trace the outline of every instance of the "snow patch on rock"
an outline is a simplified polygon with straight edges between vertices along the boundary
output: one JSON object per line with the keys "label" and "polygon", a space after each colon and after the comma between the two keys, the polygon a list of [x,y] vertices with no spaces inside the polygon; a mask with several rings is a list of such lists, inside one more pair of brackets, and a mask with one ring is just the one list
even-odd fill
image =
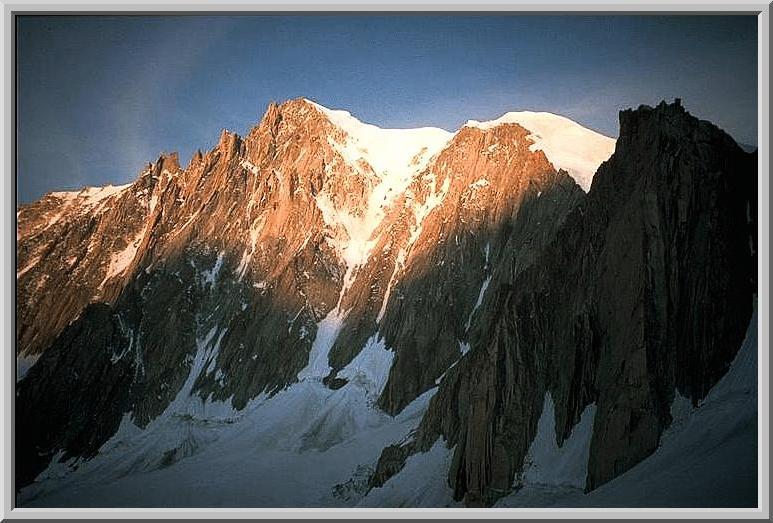
{"label": "snow patch on rock", "polygon": [[21,269],[17,271],[16,276],[17,280],[25,274],[41,261],[41,256],[35,256]]}
{"label": "snow patch on rock", "polygon": [[298,380],[305,380],[311,379],[320,381],[329,374],[332,369],[329,364],[328,359],[329,352],[336,340],[345,320],[346,315],[339,311],[342,296],[346,289],[342,289],[338,303],[335,308],[328,313],[317,325],[317,331],[309,355],[309,362],[306,367],[298,373]]}
{"label": "snow patch on rock", "polygon": [[206,270],[202,272],[203,282],[210,286],[214,285],[216,281],[222,267],[225,253],[221,251],[216,259],[214,264],[211,269]]}
{"label": "snow patch on rock", "polygon": [[551,395],[547,392],[541,416],[538,422],[537,433],[529,449],[524,465],[523,482],[542,485],[570,486],[583,489],[586,481],[590,447],[596,408],[595,404],[587,407],[583,412],[579,421],[563,444],[559,446],[556,441],[555,416],[555,406]]}
{"label": "snow patch on rock", "polygon": [[85,187],[79,191],[69,191],[53,192],[49,194],[63,201],[61,202],[68,205],[74,203],[88,209],[92,208],[107,198],[117,194],[132,186],[132,183],[116,186],[109,184],[105,186],[89,187]]}
{"label": "snow patch on rock", "polygon": [[124,273],[134,259],[140,244],[144,236],[145,230],[143,230],[129,241],[124,249],[112,254],[105,276],[99,287],[101,288],[109,279]]}

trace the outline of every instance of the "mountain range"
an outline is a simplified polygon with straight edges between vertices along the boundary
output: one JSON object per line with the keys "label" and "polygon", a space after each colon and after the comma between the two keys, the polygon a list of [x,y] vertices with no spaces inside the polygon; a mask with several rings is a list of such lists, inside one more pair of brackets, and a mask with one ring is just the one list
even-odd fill
{"label": "mountain range", "polygon": [[[213,150],[196,152],[183,168],[177,154],[164,154],[144,168],[132,184],[52,193],[17,209],[17,367],[15,441],[17,502],[22,506],[530,506],[616,503],[718,506],[756,506],[756,319],[757,159],[716,126],[691,115],[677,101],[621,111],[619,138],[612,139],[552,113],[512,112],[488,123],[471,120],[454,133],[435,128],[383,129],[303,98],[269,106],[260,122],[243,137],[225,130]],[[676,488],[678,462],[717,463],[724,482],[700,480]],[[663,474],[648,499],[634,499],[637,484]],[[710,423],[713,433],[700,433],[701,423]]]}

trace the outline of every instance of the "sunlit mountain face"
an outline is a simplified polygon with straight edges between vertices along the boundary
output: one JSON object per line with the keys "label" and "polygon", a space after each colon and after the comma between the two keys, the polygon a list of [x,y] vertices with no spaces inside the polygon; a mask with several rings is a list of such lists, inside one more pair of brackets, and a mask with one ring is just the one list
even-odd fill
{"label": "sunlit mountain face", "polygon": [[[562,116],[543,112],[511,112],[489,122],[470,121],[454,133],[435,128],[382,129],[304,98],[270,105],[261,121],[243,137],[224,130],[214,149],[195,153],[183,168],[176,154],[162,155],[130,184],[51,193],[17,210],[17,282],[16,485],[19,506],[234,506],[257,507],[388,506],[756,506],[756,344],[757,160],[722,130],[687,113],[678,101],[621,111],[619,139],[606,137]],[[685,469],[713,472],[686,476]]]}

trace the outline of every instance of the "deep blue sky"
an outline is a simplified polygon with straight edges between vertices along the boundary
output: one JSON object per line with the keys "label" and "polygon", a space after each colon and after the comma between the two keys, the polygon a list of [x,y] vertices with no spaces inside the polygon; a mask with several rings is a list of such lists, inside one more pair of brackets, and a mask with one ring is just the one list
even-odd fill
{"label": "deep blue sky", "polygon": [[562,114],[613,137],[617,135],[619,109],[680,97],[689,111],[724,128],[740,142],[756,144],[756,18],[752,16],[610,16],[604,17],[548,16],[316,16],[62,17],[20,17],[17,35],[18,85],[18,201],[28,202],[49,191],[132,181],[143,166],[164,151],[179,151],[184,164],[195,149],[213,147],[222,127],[244,133],[259,120],[269,102],[304,96],[332,108],[345,108],[362,120],[384,127],[439,126],[453,131],[469,119],[492,119],[509,110],[543,110]]}

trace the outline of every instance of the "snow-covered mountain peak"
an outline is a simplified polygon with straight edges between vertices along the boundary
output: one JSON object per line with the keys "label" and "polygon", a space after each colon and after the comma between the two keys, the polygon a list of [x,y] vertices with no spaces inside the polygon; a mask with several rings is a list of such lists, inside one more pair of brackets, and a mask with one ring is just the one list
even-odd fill
{"label": "snow-covered mountain peak", "polygon": [[333,197],[323,191],[315,197],[327,224],[334,229],[340,225],[347,233],[347,238],[340,247],[348,268],[347,283],[353,270],[367,261],[373,244],[373,234],[384,218],[385,212],[400,194],[404,193],[416,177],[453,137],[453,133],[438,128],[386,129],[362,122],[344,110],[332,110],[310,100],[304,99],[332,124],[343,131],[344,139],[328,137],[328,141],[348,165],[357,170],[366,178],[376,175],[364,208],[358,209],[338,208],[332,204]]}
{"label": "snow-covered mountain peak", "polygon": [[555,167],[566,170],[585,191],[589,190],[595,172],[601,163],[609,158],[614,151],[616,140],[584,127],[570,119],[556,114],[545,112],[519,111],[521,112],[509,112],[494,120],[482,122],[474,120],[468,121],[465,126],[488,130],[503,124],[516,123],[531,132],[530,139],[534,142],[530,148],[533,151],[542,150]]}
{"label": "snow-covered mountain peak", "polygon": [[327,117],[329,121],[344,131],[349,139],[347,146],[347,160],[355,165],[361,158],[368,162],[379,177],[400,178],[405,174],[419,170],[449,141],[454,134],[443,129],[431,127],[399,129],[386,129],[362,122],[347,111],[329,109],[310,100],[304,99]]}
{"label": "snow-covered mountain peak", "polygon": [[[384,129],[360,121],[348,111],[330,109],[308,99],[303,99],[324,115],[332,123],[344,131],[348,137],[345,147],[345,158],[355,165],[361,160],[366,161],[380,178],[389,178],[388,185],[393,190],[406,187],[411,175],[421,170],[435,154],[441,151],[454,134],[443,129],[431,127],[408,129]],[[533,142],[532,151],[542,150],[555,167],[566,170],[586,192],[599,165],[614,153],[615,139],[605,136],[563,116],[547,112],[520,111],[506,113],[498,119],[487,121],[469,120],[464,126],[488,130],[503,124],[516,123],[530,131]]]}

